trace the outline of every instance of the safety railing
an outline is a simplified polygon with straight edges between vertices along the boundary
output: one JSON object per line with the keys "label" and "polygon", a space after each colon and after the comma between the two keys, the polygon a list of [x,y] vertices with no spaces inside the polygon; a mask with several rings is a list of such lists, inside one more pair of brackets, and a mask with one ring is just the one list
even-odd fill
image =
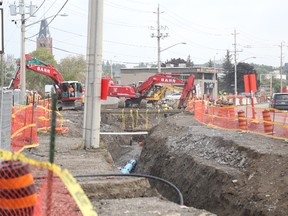
{"label": "safety railing", "polygon": [[212,127],[217,127],[226,129],[231,130],[240,130],[263,135],[270,137],[281,139],[288,139],[288,112],[274,109],[267,108],[263,108],[248,106],[213,106],[209,105],[206,101],[198,100],[200,101],[189,102],[187,108],[189,110],[194,112],[195,119],[201,123],[205,124]]}

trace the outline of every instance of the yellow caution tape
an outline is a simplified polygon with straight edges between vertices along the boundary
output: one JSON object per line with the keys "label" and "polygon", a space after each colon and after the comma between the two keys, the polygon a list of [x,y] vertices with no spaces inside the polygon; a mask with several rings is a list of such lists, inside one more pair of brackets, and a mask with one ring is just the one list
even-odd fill
{"label": "yellow caution tape", "polygon": [[93,208],[93,206],[81,187],[77,182],[75,178],[71,175],[67,169],[62,170],[61,167],[55,164],[52,164],[48,162],[39,162],[35,160],[27,158],[23,154],[8,152],[10,151],[2,150],[0,148],[0,159],[9,160],[19,160],[25,163],[29,163],[30,165],[37,166],[43,168],[45,168],[51,171],[60,177],[74,199],[79,208],[81,212],[84,216],[97,216],[96,212]]}

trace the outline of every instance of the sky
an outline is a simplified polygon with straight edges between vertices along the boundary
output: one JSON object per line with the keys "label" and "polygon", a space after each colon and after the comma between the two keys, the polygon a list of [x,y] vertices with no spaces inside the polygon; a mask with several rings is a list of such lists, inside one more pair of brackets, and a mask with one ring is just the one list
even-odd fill
{"label": "sky", "polygon": [[[234,32],[236,31],[237,62],[242,62],[269,65],[275,67],[280,67],[281,46],[282,42],[282,63],[288,62],[288,40],[288,29],[285,24],[288,19],[288,0],[280,0],[190,0],[104,0],[103,47],[103,60],[121,64],[126,64],[130,67],[135,66],[142,62],[152,64],[157,64],[157,39],[151,35],[156,34],[157,22],[157,17],[156,13],[158,5],[160,9],[160,20],[161,32],[167,36],[161,40],[161,61],[164,62],[172,58],[181,58],[186,60],[189,54],[194,64],[203,64],[210,60],[220,64],[228,50],[234,55]],[[26,39],[25,44],[26,54],[36,49],[36,39],[40,26],[39,20],[55,15],[63,7],[60,14],[67,14],[68,16],[57,16],[49,25],[50,33],[53,39],[53,54],[58,63],[64,57],[79,55],[86,55],[87,40],[88,0],[24,0],[27,7],[31,1],[33,5],[41,6],[37,12],[35,17],[31,17],[27,20],[26,25],[33,24],[26,28]],[[20,41],[21,37],[20,15],[10,16],[9,5],[14,4],[18,5],[19,1],[6,0],[3,4],[4,12],[4,44],[5,54],[14,55],[15,59],[20,57],[21,47]]]}

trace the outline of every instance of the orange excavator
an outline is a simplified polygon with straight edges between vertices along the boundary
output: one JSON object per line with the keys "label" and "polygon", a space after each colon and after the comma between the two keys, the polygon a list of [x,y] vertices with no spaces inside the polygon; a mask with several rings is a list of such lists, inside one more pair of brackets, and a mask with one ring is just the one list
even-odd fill
{"label": "orange excavator", "polygon": [[[49,77],[53,80],[54,84],[53,85],[58,95],[58,110],[69,109],[74,109],[81,106],[81,100],[83,88],[81,83],[77,81],[65,81],[59,71],[54,67],[40,60],[36,59],[30,59],[30,55],[26,55],[26,68],[35,72]],[[16,73],[14,77],[11,81],[7,89],[19,89],[20,77],[20,65],[18,65]],[[70,92],[69,90],[70,87]]]}

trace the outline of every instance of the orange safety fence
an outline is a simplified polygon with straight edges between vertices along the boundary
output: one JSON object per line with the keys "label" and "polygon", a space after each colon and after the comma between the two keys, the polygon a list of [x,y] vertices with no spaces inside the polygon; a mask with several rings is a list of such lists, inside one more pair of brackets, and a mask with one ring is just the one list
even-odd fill
{"label": "orange safety fence", "polygon": [[[47,132],[50,130],[51,114],[52,110],[46,108],[42,106],[37,106],[37,130],[41,132]],[[64,119],[60,112],[57,111],[56,114],[57,115],[56,122],[56,132],[59,133],[64,133],[68,131],[68,128],[63,126]]]}
{"label": "orange safety fence", "polygon": [[65,216],[70,216],[87,215],[96,216],[97,214],[93,209],[92,205],[81,187],[70,173],[66,170],[62,170],[59,166],[46,162],[40,162],[27,158],[23,155],[19,154],[14,154],[8,151],[0,150],[0,215],[5,216],[15,215],[24,216],[58,215]]}
{"label": "orange safety fence", "polygon": [[227,106],[223,107],[213,106],[209,105],[206,101],[199,100],[197,101],[192,101],[188,103],[187,110],[194,111],[195,119],[201,123],[208,125],[208,126],[234,130],[240,130],[263,135],[270,137],[281,139],[288,139],[288,112],[269,108],[264,108],[248,106]]}
{"label": "orange safety fence", "polygon": [[31,105],[25,106],[24,106],[18,105],[20,106],[16,106],[12,107],[12,114],[11,135],[11,148],[14,152],[18,152],[23,150],[23,148],[36,146],[39,144],[38,141],[37,131],[36,124],[36,119],[37,115],[35,109],[35,107]]}
{"label": "orange safety fence", "polygon": [[[34,106],[31,104],[26,106],[19,105],[12,107],[12,113],[11,136],[11,150],[14,152],[19,152],[26,148],[34,147],[39,145],[38,140],[37,131],[46,132],[50,130],[50,122],[51,110],[41,106]],[[68,128],[63,127],[64,120],[60,112],[55,112],[57,113],[56,126],[56,132],[61,133],[67,132]]]}

